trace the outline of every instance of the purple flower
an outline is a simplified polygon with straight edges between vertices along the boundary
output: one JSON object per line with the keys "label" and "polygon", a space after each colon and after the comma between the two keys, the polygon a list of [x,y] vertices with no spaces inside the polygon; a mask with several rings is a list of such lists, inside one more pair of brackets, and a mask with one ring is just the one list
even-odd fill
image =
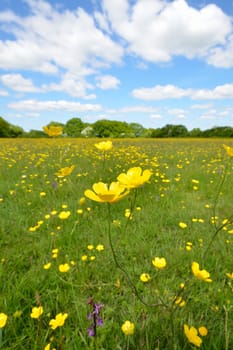
{"label": "purple flower", "polygon": [[93,325],[91,326],[87,329],[88,333],[88,334],[90,337],[94,337],[95,335],[95,333]]}
{"label": "purple flower", "polygon": [[99,314],[103,307],[103,304],[99,303],[95,303],[93,299],[91,297],[88,301],[88,304],[92,306],[92,310],[88,315],[87,317],[88,319],[93,321],[91,325],[87,330],[88,331],[88,335],[92,337],[96,336],[97,330],[97,326],[101,326],[103,325],[103,321]]}

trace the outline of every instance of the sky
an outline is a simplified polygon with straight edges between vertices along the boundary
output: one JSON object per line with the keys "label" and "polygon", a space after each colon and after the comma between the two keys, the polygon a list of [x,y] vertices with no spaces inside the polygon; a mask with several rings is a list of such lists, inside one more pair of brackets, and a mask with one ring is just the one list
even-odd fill
{"label": "sky", "polygon": [[169,124],[182,124],[190,130],[196,128],[204,130],[217,126],[233,126],[233,0],[54,0],[0,0],[0,115],[11,124],[20,126],[26,131],[33,129],[39,130],[52,121],[65,123],[72,118],[81,118],[83,122],[92,123],[101,119],[115,120],[138,123],[147,128],[159,128]]}

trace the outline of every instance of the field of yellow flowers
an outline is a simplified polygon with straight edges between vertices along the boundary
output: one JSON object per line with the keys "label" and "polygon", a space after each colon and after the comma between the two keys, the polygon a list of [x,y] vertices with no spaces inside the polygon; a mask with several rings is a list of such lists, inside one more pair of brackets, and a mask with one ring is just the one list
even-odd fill
{"label": "field of yellow flowers", "polygon": [[191,139],[174,140],[128,139],[121,140],[73,139],[57,138],[53,134],[51,139],[0,139],[0,349],[7,350],[157,350],[186,350],[190,349],[233,350],[233,161],[233,140],[199,140]]}

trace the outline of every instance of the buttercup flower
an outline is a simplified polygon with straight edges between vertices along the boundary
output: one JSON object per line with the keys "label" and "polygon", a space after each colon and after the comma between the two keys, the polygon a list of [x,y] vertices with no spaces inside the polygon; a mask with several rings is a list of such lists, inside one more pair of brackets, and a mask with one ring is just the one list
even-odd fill
{"label": "buttercup flower", "polygon": [[68,314],[67,313],[61,314],[63,313],[60,313],[56,315],[55,319],[51,319],[49,323],[50,327],[54,330],[58,327],[60,327],[64,325],[65,321],[68,316]]}
{"label": "buttercup flower", "polygon": [[142,185],[146,182],[148,182],[152,174],[153,173],[149,170],[148,169],[143,171],[143,173],[141,167],[133,167],[128,170],[127,173],[121,173],[117,178],[121,185],[127,188],[136,188]]}
{"label": "buttercup flower", "polygon": [[103,142],[96,143],[95,146],[98,150],[103,151],[107,151],[111,149],[112,147],[112,141],[101,141]]}
{"label": "buttercup flower", "polygon": [[233,272],[231,273],[226,273],[226,275],[228,278],[233,279]]}
{"label": "buttercup flower", "polygon": [[149,274],[147,273],[142,273],[140,276],[140,280],[145,283],[149,281],[151,278]]}
{"label": "buttercup flower", "polygon": [[130,209],[126,208],[128,209],[125,209],[125,214],[124,214],[126,218],[130,219],[131,221],[133,217],[133,215]]}
{"label": "buttercup flower", "polygon": [[166,266],[166,260],[165,258],[155,257],[152,261],[152,263],[156,268],[161,269],[165,268]]}
{"label": "buttercup flower", "polygon": [[132,335],[134,332],[135,327],[134,323],[133,323],[128,320],[126,321],[125,321],[121,328],[123,333],[128,336],[128,335]]}
{"label": "buttercup flower", "polygon": [[4,327],[5,327],[7,320],[8,316],[4,313],[0,313],[0,329]]}
{"label": "buttercup flower", "polygon": [[59,171],[55,173],[55,175],[61,178],[62,178],[71,174],[75,167],[73,164],[72,166],[68,167],[64,167],[59,170],[57,170]]}
{"label": "buttercup flower", "polygon": [[198,328],[199,334],[202,336],[206,336],[208,333],[208,331],[206,327],[204,326],[202,326]]}
{"label": "buttercup flower", "polygon": [[43,268],[46,270],[50,269],[51,265],[51,263],[49,262],[45,264],[44,263]]}
{"label": "buttercup flower", "polygon": [[188,341],[198,347],[200,347],[202,343],[202,339],[198,336],[198,332],[196,328],[194,327],[190,327],[189,329],[189,326],[185,324],[184,327],[184,332],[186,336],[188,339]]}
{"label": "buttercup flower", "polygon": [[224,144],[223,145],[224,149],[225,149],[227,154],[232,157],[233,157],[233,147],[228,146]]}
{"label": "buttercup flower", "polygon": [[43,307],[41,306],[37,307],[33,307],[32,310],[30,317],[31,315],[31,319],[32,318],[38,319],[43,313]]}
{"label": "buttercup flower", "polygon": [[182,297],[178,296],[176,297],[175,297],[174,301],[176,305],[179,305],[181,307],[185,306],[186,302],[185,301]]}
{"label": "buttercup flower", "polygon": [[179,227],[183,229],[186,228],[187,228],[187,224],[182,222],[180,222],[179,225]]}
{"label": "buttercup flower", "polygon": [[60,219],[67,219],[70,215],[71,214],[70,211],[61,211],[58,216],[59,216]]}
{"label": "buttercup flower", "polygon": [[195,277],[201,280],[208,282],[212,282],[212,279],[210,279],[210,273],[207,271],[203,269],[204,270],[200,270],[199,265],[197,262],[193,262],[192,265],[192,271]]}
{"label": "buttercup flower", "polygon": [[59,267],[59,271],[63,273],[68,272],[70,269],[70,267],[68,263],[64,263],[66,264],[60,264]]}
{"label": "buttercup flower", "polygon": [[95,183],[92,187],[94,191],[87,189],[84,193],[86,197],[94,201],[100,202],[105,203],[103,202],[113,203],[118,201],[126,196],[129,192],[128,190],[121,186],[119,182],[112,182],[109,186],[102,182],[98,182],[100,183]]}
{"label": "buttercup flower", "polygon": [[60,126],[56,126],[50,125],[52,126],[43,126],[43,130],[48,136],[53,137],[61,135],[63,131],[63,128]]}
{"label": "buttercup flower", "polygon": [[79,204],[81,205],[85,204],[86,200],[86,198],[85,197],[81,197],[79,200]]}

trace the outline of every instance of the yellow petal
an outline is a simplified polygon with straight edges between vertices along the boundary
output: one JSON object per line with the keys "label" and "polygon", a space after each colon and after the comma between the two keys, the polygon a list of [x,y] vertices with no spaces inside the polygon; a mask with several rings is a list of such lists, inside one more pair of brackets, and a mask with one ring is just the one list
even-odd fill
{"label": "yellow petal", "polygon": [[87,189],[84,193],[86,197],[94,201],[101,202],[103,202],[103,200],[102,200],[92,191],[88,189],[88,191]]}

